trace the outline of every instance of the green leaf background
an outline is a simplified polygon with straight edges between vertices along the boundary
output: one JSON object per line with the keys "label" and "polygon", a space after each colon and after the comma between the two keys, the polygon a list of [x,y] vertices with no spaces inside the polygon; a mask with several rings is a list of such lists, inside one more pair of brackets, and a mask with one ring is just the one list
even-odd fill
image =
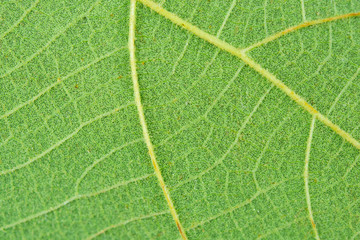
{"label": "green leaf background", "polygon": [[[164,239],[177,239],[181,238],[153,168],[143,136],[133,92],[128,46],[130,1],[70,0],[49,1],[43,0],[1,0],[0,8],[0,239]],[[137,3],[136,52],[140,91],[147,125],[160,169],[181,223],[189,239],[360,239],[360,152],[356,148],[318,120],[311,130],[312,116],[243,61],[179,27],[142,4]],[[360,18],[351,17],[299,29],[251,50],[247,54],[306,100],[320,112],[356,139],[360,139]],[[304,22],[360,11],[360,0],[325,1],[297,0],[225,0],[193,1],[157,0],[163,7],[203,30],[236,47],[246,48],[273,34]],[[310,153],[308,184],[314,227],[310,220],[304,180],[306,153]]]}

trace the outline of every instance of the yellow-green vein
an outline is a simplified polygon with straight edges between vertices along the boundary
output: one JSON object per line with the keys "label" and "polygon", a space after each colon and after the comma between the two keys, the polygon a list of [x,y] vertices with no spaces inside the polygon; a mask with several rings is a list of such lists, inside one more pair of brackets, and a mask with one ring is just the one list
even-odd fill
{"label": "yellow-green vein", "polygon": [[[354,13],[350,13],[336,16],[327,18],[314,20],[312,21],[305,21],[295,26],[290,27],[286,29],[272,35],[256,43],[255,43],[250,46],[243,49],[241,49],[245,52],[249,51],[255,48],[275,40],[287,34],[306,27],[320,24],[328,22],[337,20],[342,19],[358,16],[360,16],[360,12],[356,12]],[[305,15],[303,15],[304,21],[305,19]]]}
{"label": "yellow-green vein", "polygon": [[146,122],[142,104],[141,99],[137,73],[136,67],[135,46],[135,36],[136,14],[136,0],[131,0],[130,8],[129,31],[129,47],[130,57],[131,73],[133,84],[135,101],[138,111],[139,118],[140,122],[143,132],[144,139],[147,146],[148,150],[154,169],[156,175],[165,197],[171,213],[178,229],[182,238],[187,239],[186,233],[180,221],[169,192],[162,176],[161,171],[157,162],[153,146],[151,141]]}
{"label": "yellow-green vein", "polygon": [[305,156],[304,178],[305,191],[307,206],[309,217],[315,236],[316,240],[320,240],[312,212],[310,196],[309,189],[309,161],[310,157],[311,145],[313,137],[313,134],[315,126],[315,122],[316,118],[314,117],[313,116],[311,123],[308,140],[307,141],[307,146]]}

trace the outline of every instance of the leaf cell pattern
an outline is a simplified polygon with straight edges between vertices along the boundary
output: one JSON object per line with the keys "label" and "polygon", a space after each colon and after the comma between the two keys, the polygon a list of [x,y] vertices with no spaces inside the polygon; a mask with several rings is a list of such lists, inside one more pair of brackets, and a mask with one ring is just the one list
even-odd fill
{"label": "leaf cell pattern", "polygon": [[0,13],[0,239],[144,239],[217,239],[357,239],[360,235],[359,134],[360,64],[360,2],[355,0],[321,2],[300,0],[206,1],[145,0],[117,1],[3,1]]}

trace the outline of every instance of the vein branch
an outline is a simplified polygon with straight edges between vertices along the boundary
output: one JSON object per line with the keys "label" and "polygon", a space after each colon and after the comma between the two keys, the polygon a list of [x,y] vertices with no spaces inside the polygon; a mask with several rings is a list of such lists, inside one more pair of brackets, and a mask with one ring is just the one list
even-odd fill
{"label": "vein branch", "polygon": [[135,43],[135,36],[136,14],[136,0],[131,0],[130,8],[129,31],[129,47],[130,57],[131,73],[133,84],[135,101],[137,108],[140,122],[143,132],[144,139],[147,146],[150,157],[157,177],[168,205],[171,213],[178,229],[182,238],[187,239],[186,233],[180,221],[172,200],[170,196],[169,191],[166,186],[163,178],[155,155],[154,148],[151,141],[146,122],[143,108],[141,100],[140,91],[137,72],[136,68]]}
{"label": "vein branch", "polygon": [[10,116],[16,112],[24,107],[33,103],[41,97],[47,93],[65,80],[87,69],[101,61],[111,56],[121,50],[125,48],[123,47],[119,48],[117,48],[110,52],[104,55],[85,65],[78,68],[64,77],[61,77],[50,85],[42,90],[36,95],[27,101],[21,103],[12,109],[6,112],[2,115],[0,115],[0,120],[4,118],[6,118]]}
{"label": "vein branch", "polygon": [[150,218],[153,218],[161,215],[168,214],[169,210],[165,211],[154,213],[147,215],[136,217],[133,218],[128,220],[122,221],[116,224],[111,225],[90,236],[87,238],[86,239],[86,240],[90,240],[95,238],[102,234],[103,234],[108,231],[115,228],[128,224],[132,222],[143,220]]}
{"label": "vein branch", "polygon": [[[275,40],[287,34],[303,28],[328,22],[352,17],[360,16],[360,12],[356,12],[354,13],[350,13],[336,16],[322,19],[319,19],[311,21],[306,21],[303,22],[298,25],[294,26],[291,27],[274,34],[250,46],[243,49],[244,52],[246,52],[265,44]],[[303,15],[304,21],[305,19],[305,13],[303,9]]]}
{"label": "vein branch", "polygon": [[[360,150],[360,142],[353,138],[350,134],[343,130],[337,125],[332,122],[325,116],[319,112],[313,107],[302,97],[296,93],[291,89],[287,86],[272,73],[265,69],[259,64],[249,57],[244,50],[239,49],[220,39],[215,36],[210,34],[206,32],[186,21],[182,19],[173,13],[166,10],[151,0],[138,0],[159,14],[163,16],[178,25],[189,31],[200,38],[233,55],[238,57],[242,60],[253,69],[264,77],[287,95],[294,101],[313,116],[330,128],[336,133],[355,147]],[[313,25],[318,21],[330,21],[341,18],[341,16],[320,20],[313,21]],[[360,15],[360,12],[358,13],[347,14],[350,16]],[[307,26],[312,22],[307,22],[306,25]]]}
{"label": "vein branch", "polygon": [[8,30],[4,32],[0,35],[0,41],[9,33],[15,29],[24,19],[32,10],[36,7],[40,0],[35,0],[37,1],[33,2],[29,8],[25,10],[25,11],[22,15]]}
{"label": "vein branch", "polygon": [[302,17],[304,23],[305,21],[306,23],[306,16],[305,5],[304,0],[301,0]]}
{"label": "vein branch", "polygon": [[71,27],[75,25],[78,21],[89,14],[101,1],[102,0],[98,0],[93,4],[92,4],[88,10],[74,19],[62,29],[49,39],[49,41],[30,56],[25,59],[24,61],[20,62],[9,70],[4,73],[5,74],[0,75],[0,79],[9,76],[11,73],[27,64],[33,60],[34,58],[40,54],[46,49]]}
{"label": "vein branch", "polygon": [[195,224],[188,228],[188,230],[191,230],[199,227],[220,217],[233,212],[238,209],[247,205],[250,204],[261,195],[265,194],[275,188],[283,184],[287,181],[291,180],[292,178],[291,179],[283,180],[277,183],[275,183],[265,189],[258,191],[251,197],[241,202],[236,205],[229,208],[224,211],[217,214],[207,219]]}
{"label": "vein branch", "polygon": [[79,193],[79,188],[80,184],[83,180],[96,165],[108,158],[113,154],[118,151],[122,150],[122,149],[132,145],[139,142],[143,140],[144,139],[136,139],[136,140],[129,142],[113,149],[104,155],[100,158],[96,160],[84,170],[80,177],[77,180],[75,186],[75,194],[78,195]]}
{"label": "vein branch", "polygon": [[25,223],[42,216],[55,211],[77,200],[87,198],[93,197],[107,192],[120,187],[128,185],[128,184],[147,179],[148,178],[153,176],[153,174],[149,174],[142,176],[132,179],[126,181],[120,182],[114,185],[100,190],[96,192],[89,193],[83,194],[76,194],[70,198],[69,198],[63,202],[57,205],[29,216],[25,217],[14,222],[0,227],[0,231],[4,231],[7,229],[12,228],[20,224]]}
{"label": "vein branch", "polygon": [[0,172],[0,176],[8,174],[25,167],[40,159],[51,152],[59,147],[67,141],[72,138],[77,134],[83,129],[93,123],[97,121],[113,114],[115,114],[120,110],[128,107],[134,105],[134,103],[130,102],[112,110],[97,116],[85,122],[80,124],[73,132],[57,142],[52,145],[44,151],[34,157],[31,158],[27,161],[18,165],[14,166],[13,168],[1,171]]}
{"label": "vein branch", "polygon": [[315,236],[316,240],[320,240],[319,236],[313,216],[312,212],[310,196],[309,189],[309,163],[311,147],[314,129],[315,127],[315,122],[316,118],[314,117],[313,116],[311,123],[309,135],[307,142],[307,146],[306,151],[305,158],[304,177],[305,191],[307,206],[309,217]]}

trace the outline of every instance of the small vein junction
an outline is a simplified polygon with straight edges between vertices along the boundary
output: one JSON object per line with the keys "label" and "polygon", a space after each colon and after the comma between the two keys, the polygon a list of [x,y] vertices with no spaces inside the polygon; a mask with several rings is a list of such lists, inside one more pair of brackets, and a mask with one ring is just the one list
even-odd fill
{"label": "small vein junction", "polygon": [[[74,196],[55,206],[42,211],[32,215],[28,216],[17,221],[0,227],[0,231],[5,231],[5,230],[16,226],[23,223],[27,222],[44,215],[57,210],[68,205],[68,204],[77,200],[84,199],[96,196],[110,191],[126,185],[147,179],[154,176],[152,172],[151,174],[147,174],[136,178],[121,182],[114,185],[98,191],[92,193],[80,194],[76,193]],[[167,211],[163,211],[150,214],[136,217],[126,220],[120,221],[119,223],[106,227],[85,239],[92,239],[112,229],[132,222],[141,220],[154,217],[161,215],[168,214],[170,210],[165,210]]]}
{"label": "small vein junction", "polygon": [[0,41],[9,33],[18,26],[31,11],[37,6],[40,1],[41,0],[36,0],[36,1],[32,3],[32,4],[23,14],[11,27],[0,35]]}
{"label": "small vein junction", "polygon": [[59,79],[55,81],[50,85],[42,90],[36,95],[27,101],[23,102],[9,110],[2,115],[0,115],[0,120],[6,118],[10,116],[24,107],[28,105],[29,105],[37,100],[42,96],[49,92],[58,85],[67,79],[83,71],[100,62],[105,59],[110,57],[121,50],[126,49],[126,47],[120,47],[122,48],[117,48],[110,52],[104,55],[97,58],[91,62],[83,66],[82,66],[63,77],[59,77]]}
{"label": "small vein junction", "polygon": [[[78,21],[84,17],[89,15],[89,14],[101,1],[102,0],[98,0],[93,4],[92,4],[88,10],[74,19],[67,25],[56,34],[43,46],[22,62],[21,62],[0,76],[0,79],[10,75],[13,72],[18,69],[22,67],[31,61],[37,56],[43,52],[46,49],[58,38],[63,34],[70,28],[75,25]],[[22,20],[21,18],[17,23],[6,32],[1,36],[3,37],[15,28]],[[25,16],[24,17],[33,9],[31,7],[30,10],[25,12]],[[35,1],[35,5],[37,4]]]}
{"label": "small vein junction", "polygon": [[120,110],[128,107],[134,105],[134,103],[130,102],[112,110],[97,116],[85,122],[80,124],[73,132],[54,144],[50,147],[44,151],[34,157],[29,159],[29,160],[10,169],[4,170],[0,172],[0,176],[8,174],[25,167],[40,159],[54,150],[70,139],[72,138],[84,128],[93,123],[103,118],[111,115],[116,113]]}

